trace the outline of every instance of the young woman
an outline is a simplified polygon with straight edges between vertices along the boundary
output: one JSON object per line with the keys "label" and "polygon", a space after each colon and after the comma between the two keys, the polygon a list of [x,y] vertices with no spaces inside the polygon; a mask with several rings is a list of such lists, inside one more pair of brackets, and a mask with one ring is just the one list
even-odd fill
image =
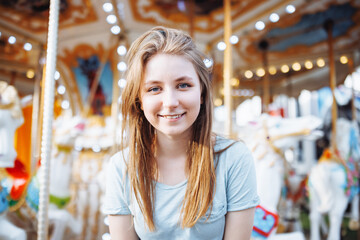
{"label": "young woman", "polygon": [[211,131],[212,123],[212,100],[210,74],[203,61],[203,56],[196,47],[189,36],[178,30],[161,27],[157,27],[140,36],[132,45],[128,54],[127,84],[122,94],[123,136],[123,150],[112,157],[108,168],[107,185],[104,211],[109,215],[110,233],[113,240],[122,239],[205,239],[250,239],[254,215],[254,207],[259,204],[256,188],[255,172],[251,154],[244,144],[213,135]]}

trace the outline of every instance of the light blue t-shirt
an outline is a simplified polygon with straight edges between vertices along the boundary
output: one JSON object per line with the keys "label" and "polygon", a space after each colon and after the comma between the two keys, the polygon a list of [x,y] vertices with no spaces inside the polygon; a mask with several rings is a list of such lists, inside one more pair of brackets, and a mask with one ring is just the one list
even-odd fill
{"label": "light blue t-shirt", "polygon": [[[129,180],[125,174],[126,168],[122,155],[127,159],[128,149],[114,155],[111,159],[108,168],[105,201],[103,213],[113,215],[126,215],[130,214],[134,216],[134,227],[137,234],[141,240],[149,240],[153,239],[160,240],[166,239],[181,240],[187,239],[196,240],[219,240],[223,238],[225,223],[225,214],[229,211],[238,211],[254,207],[259,204],[259,199],[256,188],[256,180],[254,164],[251,153],[245,145],[241,142],[237,142],[220,154],[216,169],[216,190],[214,198],[212,211],[209,219],[205,222],[210,210],[208,210],[207,216],[199,220],[194,227],[181,229],[179,217],[182,202],[184,198],[188,180],[173,186],[166,185],[161,183],[156,183],[156,194],[154,215],[155,231],[151,233],[148,229],[138,205],[130,187]],[[215,151],[222,150],[235,141],[217,137]],[[217,158],[214,159],[216,165]]]}

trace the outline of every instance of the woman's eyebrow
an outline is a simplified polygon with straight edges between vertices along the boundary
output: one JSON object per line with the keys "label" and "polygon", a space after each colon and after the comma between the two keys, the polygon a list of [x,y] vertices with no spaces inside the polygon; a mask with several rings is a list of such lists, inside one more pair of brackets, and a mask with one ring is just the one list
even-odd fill
{"label": "woman's eyebrow", "polygon": [[160,84],[161,82],[162,81],[154,80],[148,80],[144,82],[144,86],[145,85]]}
{"label": "woman's eyebrow", "polygon": [[176,77],[175,81],[178,82],[185,80],[190,80],[191,81],[194,79],[188,76],[182,76],[177,78]]}

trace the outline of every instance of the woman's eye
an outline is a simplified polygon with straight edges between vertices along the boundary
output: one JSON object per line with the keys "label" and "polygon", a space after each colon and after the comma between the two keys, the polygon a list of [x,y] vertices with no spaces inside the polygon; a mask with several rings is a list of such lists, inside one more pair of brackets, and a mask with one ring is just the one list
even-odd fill
{"label": "woman's eye", "polygon": [[186,83],[182,83],[178,85],[180,89],[185,88],[191,87],[190,86],[190,85]]}
{"label": "woman's eye", "polygon": [[158,87],[153,87],[149,89],[148,92],[156,92],[160,91],[160,88]]}

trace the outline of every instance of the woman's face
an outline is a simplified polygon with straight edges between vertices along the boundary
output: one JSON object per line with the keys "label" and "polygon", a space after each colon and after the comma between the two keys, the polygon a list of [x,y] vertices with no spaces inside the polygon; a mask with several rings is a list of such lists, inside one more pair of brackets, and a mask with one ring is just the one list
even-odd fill
{"label": "woman's face", "polygon": [[201,88],[200,81],[193,65],[188,59],[183,56],[164,54],[157,54],[150,59],[145,68],[144,77],[141,88],[141,105],[145,116],[152,126],[157,130],[158,134],[163,134],[172,137],[190,135],[192,126],[198,116],[202,102],[201,97]]}

